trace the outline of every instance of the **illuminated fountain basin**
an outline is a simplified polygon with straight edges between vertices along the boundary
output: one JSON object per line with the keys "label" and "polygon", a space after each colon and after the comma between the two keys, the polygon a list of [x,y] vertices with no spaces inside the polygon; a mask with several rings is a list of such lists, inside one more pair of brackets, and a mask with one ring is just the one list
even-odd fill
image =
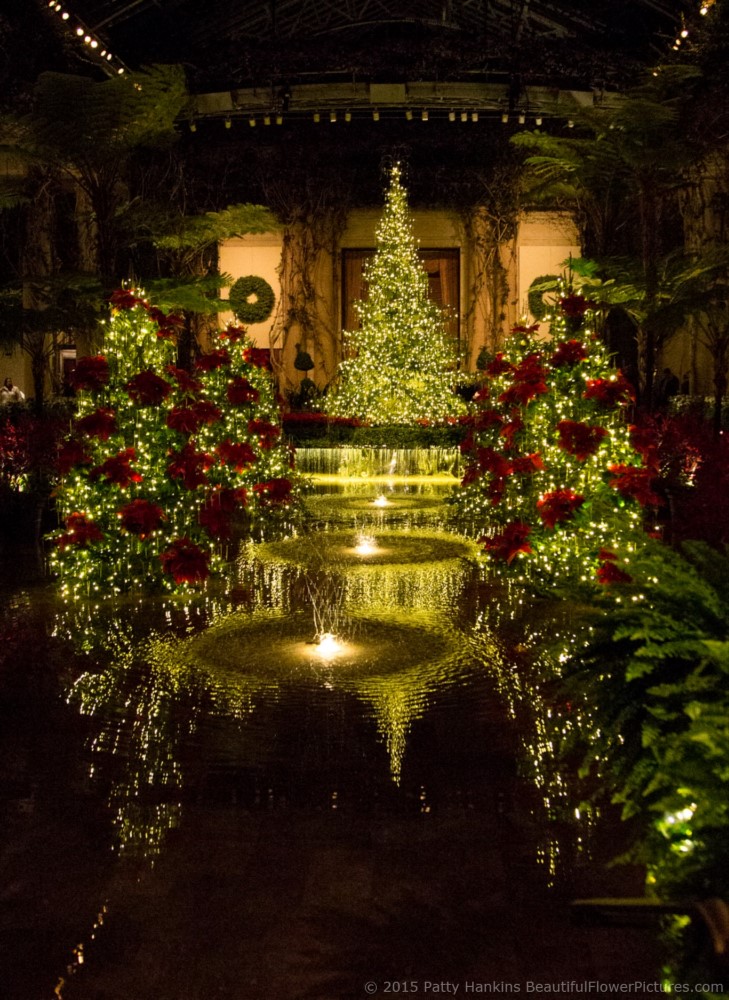
{"label": "illuminated fountain basin", "polygon": [[452,491],[452,483],[431,483],[388,480],[379,484],[368,484],[363,487],[362,483],[357,481],[337,486],[319,484],[316,495],[308,496],[305,501],[306,510],[311,518],[326,525],[374,523],[383,526],[388,524],[409,527],[427,525],[440,528],[445,524],[449,512],[444,502]]}

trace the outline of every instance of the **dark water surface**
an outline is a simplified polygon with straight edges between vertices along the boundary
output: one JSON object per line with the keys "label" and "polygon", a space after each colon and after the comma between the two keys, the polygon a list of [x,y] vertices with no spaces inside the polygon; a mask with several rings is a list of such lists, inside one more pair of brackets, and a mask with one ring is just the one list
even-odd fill
{"label": "dark water surface", "polygon": [[[618,821],[581,801],[585,792],[553,767],[542,698],[524,652],[534,620],[513,594],[486,581],[468,542],[445,532],[440,500],[448,487],[393,484],[323,487],[308,501],[313,523],[305,536],[243,551],[228,586],[199,597],[120,602],[91,609],[61,606],[43,583],[7,585],[0,596],[0,792],[2,809],[0,910],[1,1000],[307,1000],[336,1000],[406,992],[420,995],[537,992],[536,984],[649,981],[659,978],[649,931],[575,927],[568,918],[573,897],[641,894],[640,873],[604,864],[622,845]],[[346,645],[329,655],[310,641],[320,632],[334,632]],[[379,548],[357,556],[362,534]],[[372,505],[384,491],[392,506]]]}

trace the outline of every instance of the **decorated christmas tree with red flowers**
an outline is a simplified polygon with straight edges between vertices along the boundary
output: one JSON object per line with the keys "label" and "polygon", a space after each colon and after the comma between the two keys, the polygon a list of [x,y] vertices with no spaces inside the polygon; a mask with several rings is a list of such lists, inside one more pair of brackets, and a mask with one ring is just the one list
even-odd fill
{"label": "decorated christmas tree with red flowers", "polygon": [[176,367],[176,336],[180,321],[161,312],[134,292],[120,291],[111,296],[112,315],[104,333],[104,354],[80,358],[73,376],[79,406],[69,435],[59,451],[57,463],[61,479],[55,502],[64,527],[51,536],[51,569],[58,575],[64,596],[89,596],[199,584],[221,569],[226,549],[237,536],[262,536],[272,523],[286,517],[295,503],[289,451],[283,441],[266,352],[251,346],[241,329],[232,327],[219,334],[216,346],[198,358],[191,372]]}
{"label": "decorated christmas tree with red flowers", "polygon": [[504,349],[488,365],[471,413],[463,419],[468,429],[461,448],[467,463],[463,480],[454,502],[459,515],[481,532],[483,548],[495,564],[510,567],[523,577],[550,579],[566,574],[608,585],[628,581],[630,557],[661,500],[656,491],[657,455],[654,443],[625,420],[633,396],[632,387],[614,366],[605,345],[593,328],[593,304],[565,289],[556,306],[548,338],[540,338],[538,327],[515,327]]}

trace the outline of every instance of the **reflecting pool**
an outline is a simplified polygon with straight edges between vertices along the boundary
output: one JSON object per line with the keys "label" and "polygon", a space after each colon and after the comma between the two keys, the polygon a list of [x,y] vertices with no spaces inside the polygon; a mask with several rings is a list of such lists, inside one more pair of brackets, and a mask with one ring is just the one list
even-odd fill
{"label": "reflecting pool", "polygon": [[561,980],[645,981],[657,977],[645,931],[571,927],[567,904],[573,896],[638,894],[640,873],[605,866],[619,845],[619,829],[555,763],[548,718],[556,710],[528,648],[541,622],[519,594],[489,580],[472,543],[448,531],[445,484],[393,477],[381,482],[320,482],[308,498],[309,521],[281,542],[243,546],[225,584],[196,596],[62,606],[42,580],[4,589],[0,619],[0,791],[2,802],[2,1000],[210,1000],[337,1000],[366,996],[365,984],[433,984],[500,983],[555,983]]}

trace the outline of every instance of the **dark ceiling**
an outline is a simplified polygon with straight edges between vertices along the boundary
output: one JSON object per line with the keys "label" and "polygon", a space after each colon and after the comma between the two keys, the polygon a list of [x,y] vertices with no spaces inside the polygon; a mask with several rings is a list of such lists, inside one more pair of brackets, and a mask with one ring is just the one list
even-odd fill
{"label": "dark ceiling", "polygon": [[[368,81],[490,79],[517,76],[527,82],[588,87],[619,85],[641,65],[664,57],[681,27],[681,15],[695,12],[690,0],[484,0],[275,0],[266,3],[243,0],[84,0],[68,0],[62,7],[70,16],[58,27],[73,33],[79,26],[99,43],[95,53],[107,50],[128,69],[155,62],[178,62],[185,65],[195,90],[269,85],[273,83],[347,78]],[[61,15],[61,5],[49,0],[50,14]]]}

